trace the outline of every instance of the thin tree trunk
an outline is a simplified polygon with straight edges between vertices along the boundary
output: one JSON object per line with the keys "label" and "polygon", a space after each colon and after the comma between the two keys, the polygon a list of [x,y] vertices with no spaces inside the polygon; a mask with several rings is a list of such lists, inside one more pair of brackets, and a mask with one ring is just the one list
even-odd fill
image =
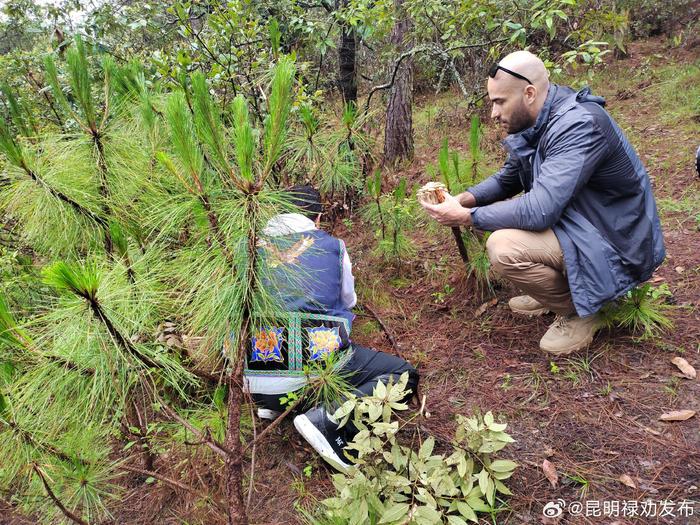
{"label": "thin tree trunk", "polygon": [[251,198],[246,205],[246,223],[251,226],[247,241],[248,269],[246,287],[246,293],[243,303],[241,318],[240,336],[237,354],[233,357],[235,364],[235,368],[228,379],[228,416],[225,446],[228,452],[226,463],[225,483],[229,508],[228,525],[248,525],[247,506],[243,496],[243,458],[244,452],[240,438],[240,425],[242,406],[245,400],[243,388],[244,382],[244,365],[247,346],[251,338],[253,310],[253,297],[256,292],[257,250],[257,233],[255,229],[257,224],[256,209]]}
{"label": "thin tree trunk", "polygon": [[[356,32],[353,28],[341,23],[341,35],[338,49],[339,57],[339,85],[343,98],[344,104],[352,103],[357,104],[357,86],[356,63]],[[336,0],[336,8],[346,7],[349,0]]]}
{"label": "thin tree trunk", "polygon": [[[395,82],[391,90],[387,107],[384,150],[384,163],[394,165],[403,160],[409,160],[413,158],[414,151],[412,121],[413,75],[413,57],[408,57],[400,66],[396,76]],[[411,28],[411,22],[407,14],[402,9],[403,0],[394,0],[395,10],[399,13],[391,34],[391,43],[400,52],[405,45],[404,39]]]}
{"label": "thin tree trunk", "polygon": [[249,340],[249,327],[248,320],[244,319],[240,335],[241,339],[238,352],[235,357],[236,363],[235,369],[228,378],[228,416],[225,448],[229,451],[225,463],[226,467],[225,482],[227,500],[229,508],[228,515],[228,525],[247,525],[248,521],[245,502],[243,496],[243,452],[240,437],[241,410],[244,399],[242,384],[244,354],[246,346],[245,342]]}

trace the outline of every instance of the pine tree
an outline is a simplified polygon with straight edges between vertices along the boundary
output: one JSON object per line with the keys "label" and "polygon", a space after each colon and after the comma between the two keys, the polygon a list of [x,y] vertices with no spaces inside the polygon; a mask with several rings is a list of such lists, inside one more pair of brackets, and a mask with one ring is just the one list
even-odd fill
{"label": "pine tree", "polygon": [[[5,158],[4,175],[8,182],[0,190],[3,211],[18,221],[23,241],[35,251],[44,293],[40,301],[10,302],[0,293],[0,438],[0,486],[17,495],[25,511],[37,513],[46,522],[94,523],[109,515],[110,500],[119,496],[118,477],[124,473],[122,462],[112,461],[116,436],[136,444],[152,459],[146,419],[167,417],[193,432],[199,432],[189,418],[227,418],[222,435],[199,433],[206,446],[223,460],[230,523],[248,523],[242,490],[244,450],[240,436],[245,348],[252,332],[281,313],[258,253],[259,234],[269,218],[289,207],[272,176],[286,150],[295,74],[294,60],[281,55],[270,73],[267,116],[261,129],[252,127],[246,99],[238,95],[224,116],[210,94],[203,74],[192,74],[189,93],[178,91],[165,95],[147,90],[142,69],[135,63],[120,68],[109,60],[95,61],[80,39],[68,54],[64,71],[49,57],[46,62],[47,79],[66,116],[67,133],[45,128],[38,136],[17,107],[9,121],[0,121],[0,151]],[[165,320],[201,343],[194,349],[173,349],[159,342],[156,335]],[[220,376],[195,367],[202,354],[219,363]],[[203,386],[222,380],[212,396],[202,391]],[[22,496],[43,493],[43,500]],[[229,348],[222,364],[221,348]]]}

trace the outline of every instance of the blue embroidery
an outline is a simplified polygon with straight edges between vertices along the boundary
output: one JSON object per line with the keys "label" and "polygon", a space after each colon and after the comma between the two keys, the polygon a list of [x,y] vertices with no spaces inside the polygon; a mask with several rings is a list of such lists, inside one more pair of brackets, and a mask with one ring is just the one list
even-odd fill
{"label": "blue embroidery", "polygon": [[263,327],[252,339],[252,351],[251,362],[284,362],[281,349],[283,339],[282,334],[285,328],[273,327],[274,328]]}
{"label": "blue embroidery", "polygon": [[307,328],[309,343],[309,348],[310,360],[314,361],[329,355],[340,348],[341,340],[338,327],[329,328],[325,327]]}

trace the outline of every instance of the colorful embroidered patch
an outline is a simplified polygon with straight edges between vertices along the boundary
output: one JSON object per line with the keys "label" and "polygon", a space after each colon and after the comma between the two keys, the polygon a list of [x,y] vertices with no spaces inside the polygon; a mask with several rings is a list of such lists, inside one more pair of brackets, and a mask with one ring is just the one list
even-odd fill
{"label": "colorful embroidered patch", "polygon": [[272,328],[264,327],[252,338],[252,351],[251,362],[284,362],[281,348],[283,340],[282,334],[285,329],[276,327]]}
{"label": "colorful embroidered patch", "polygon": [[310,360],[314,361],[326,356],[339,349],[341,344],[341,339],[339,335],[339,327],[330,328],[326,327],[307,328],[309,343],[309,348]]}

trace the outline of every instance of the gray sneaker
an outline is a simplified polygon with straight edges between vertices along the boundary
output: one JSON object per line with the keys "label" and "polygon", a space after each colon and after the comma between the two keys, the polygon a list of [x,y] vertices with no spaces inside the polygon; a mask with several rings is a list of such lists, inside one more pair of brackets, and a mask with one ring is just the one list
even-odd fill
{"label": "gray sneaker", "polygon": [[599,320],[597,315],[593,315],[582,318],[574,314],[565,316],[557,315],[554,321],[540,341],[540,348],[545,351],[557,355],[566,355],[580,350],[587,347],[592,341],[595,334],[599,327]]}
{"label": "gray sneaker", "polygon": [[515,313],[531,316],[539,316],[548,313],[550,310],[545,306],[530,296],[528,294],[511,298],[508,303],[511,310]]}

